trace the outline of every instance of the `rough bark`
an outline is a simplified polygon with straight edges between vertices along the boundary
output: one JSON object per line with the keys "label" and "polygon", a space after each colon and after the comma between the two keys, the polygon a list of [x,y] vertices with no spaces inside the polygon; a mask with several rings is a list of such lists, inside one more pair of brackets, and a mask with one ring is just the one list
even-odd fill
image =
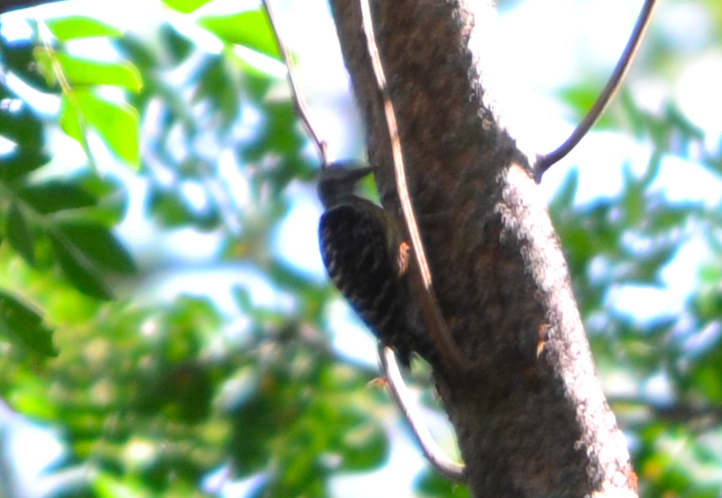
{"label": "rough bark", "polygon": [[[466,376],[440,385],[440,393],[457,434],[461,452],[467,466],[469,486],[474,497],[545,497],[636,496],[636,483],[624,439],[603,396],[569,280],[568,269],[538,186],[534,181],[528,159],[505,127],[493,98],[495,8],[490,0],[388,0],[372,2],[376,35],[397,117],[411,195],[428,255],[441,310],[456,343],[475,368]],[[366,128],[369,161],[379,167],[377,182],[383,205],[392,212],[399,213],[387,127],[363,34],[358,0],[331,0],[339,38]]]}

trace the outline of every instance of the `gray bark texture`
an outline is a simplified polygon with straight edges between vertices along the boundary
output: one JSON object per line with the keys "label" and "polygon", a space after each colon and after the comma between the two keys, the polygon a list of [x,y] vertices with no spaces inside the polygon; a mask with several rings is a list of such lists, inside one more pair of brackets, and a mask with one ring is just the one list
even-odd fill
{"label": "gray bark texture", "polygon": [[[412,202],[416,211],[442,313],[457,346],[473,367],[466,374],[439,381],[439,391],[458,438],[472,496],[480,498],[533,497],[636,497],[636,480],[623,437],[601,390],[570,282],[566,263],[528,159],[500,120],[493,97],[496,7],[488,0],[372,0],[371,6],[378,45],[397,119]],[[359,0],[331,0],[339,39],[365,125],[369,159],[378,169],[376,178],[383,205],[402,220],[395,183],[388,130],[363,31]]]}

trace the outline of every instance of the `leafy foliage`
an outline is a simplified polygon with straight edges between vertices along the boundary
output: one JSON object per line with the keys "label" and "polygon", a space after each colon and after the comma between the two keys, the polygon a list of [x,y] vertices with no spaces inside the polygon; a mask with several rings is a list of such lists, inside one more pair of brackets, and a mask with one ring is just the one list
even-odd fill
{"label": "leafy foliage", "polygon": [[[386,464],[395,435],[389,420],[396,411],[382,391],[369,383],[377,373],[340,355],[333,346],[327,321],[337,294],[279,257],[272,244],[294,201],[292,194],[306,195],[313,172],[291,102],[274,97],[274,86],[284,83],[270,76],[250,53],[269,63],[279,56],[265,17],[258,9],[223,15],[203,14],[206,0],[163,0],[167,7],[196,20],[195,27],[220,40],[220,53],[208,52],[171,21],[161,21],[153,38],[142,38],[90,17],[67,16],[45,21],[53,37],[9,40],[0,37],[0,64],[7,78],[0,79],[0,135],[10,144],[0,150],[0,398],[15,412],[61,430],[66,456],[50,471],[63,471],[86,465],[82,481],[55,487],[56,495],[91,497],[222,495],[234,481],[246,485],[245,496],[331,496],[335,477],[379,470]],[[605,128],[624,132],[651,147],[650,161],[643,172],[627,167],[619,194],[582,204],[577,199],[580,173],[571,173],[550,207],[570,264],[576,290],[605,386],[622,377],[633,388],[609,398],[630,441],[644,496],[718,496],[722,487],[719,446],[722,394],[722,291],[722,221],[719,204],[671,200],[656,186],[666,160],[677,157],[699,164],[717,178],[722,174],[722,151],[705,145],[703,132],[672,101],[658,113],[645,109],[627,92]],[[710,256],[683,311],[643,321],[613,306],[614,294],[627,287],[663,289],[665,272],[687,241],[704,239]],[[185,234],[182,250],[194,249],[201,237],[212,235],[218,246],[202,263],[234,278],[230,307],[188,291],[163,300],[164,275],[184,272],[176,254],[158,249],[167,234]],[[427,471],[414,484],[421,496],[468,496],[466,491]],[[81,145],[88,163],[79,170],[64,163],[64,149],[51,139],[60,130]],[[118,60],[94,60],[73,51],[73,43],[101,39],[113,45]],[[595,85],[582,84],[564,91],[565,101],[582,113]],[[55,115],[36,105],[27,88],[57,102]],[[0,496],[15,493],[0,480]],[[7,455],[0,436],[0,467]],[[132,220],[132,211],[142,211],[142,222]]]}

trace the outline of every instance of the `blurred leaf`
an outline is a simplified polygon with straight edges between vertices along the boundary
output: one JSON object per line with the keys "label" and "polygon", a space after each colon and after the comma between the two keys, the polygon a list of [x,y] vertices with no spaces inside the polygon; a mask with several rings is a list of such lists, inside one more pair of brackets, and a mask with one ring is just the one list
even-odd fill
{"label": "blurred leaf", "polygon": [[50,159],[48,155],[41,151],[33,150],[18,147],[6,155],[0,157],[0,181],[9,183],[28,174],[46,164]]}
{"label": "blurred leaf", "polygon": [[124,37],[116,40],[115,44],[120,52],[122,57],[133,62],[142,74],[145,80],[153,79],[156,76],[152,74],[152,70],[162,68],[162,61],[155,49],[156,45],[138,37],[128,32]]}
{"label": "blurred leaf", "polygon": [[180,12],[184,13],[188,13],[192,12],[207,3],[212,0],[163,0],[163,4],[164,3],[173,9]]}
{"label": "blurred leaf", "polygon": [[424,494],[423,496],[431,498],[468,498],[470,495],[468,490],[465,486],[450,482],[445,478],[440,476],[433,471],[427,470],[421,474],[417,480],[415,487]]}
{"label": "blurred leaf", "polygon": [[54,213],[59,211],[92,207],[97,203],[96,199],[81,188],[73,184],[59,181],[51,181],[40,184],[28,186],[19,191],[19,195],[26,202],[36,211],[41,214],[45,214]]}
{"label": "blurred leaf", "polygon": [[80,16],[71,16],[52,19],[47,19],[45,23],[56,38],[65,41],[81,38],[96,37],[118,38],[122,36],[122,32],[115,28],[96,19]]}
{"label": "blurred leaf", "polygon": [[710,322],[715,320],[719,320],[722,315],[722,293],[719,289],[719,279],[714,286],[700,289],[694,298],[693,303],[693,310],[696,316],[703,322]]}
{"label": "blurred leaf", "polygon": [[131,275],[136,273],[136,268],[132,258],[128,252],[107,227],[99,225],[80,222],[64,222],[58,228],[65,238],[75,247],[79,254],[94,266],[100,269],[121,274]]}
{"label": "blurred leaf", "polygon": [[658,286],[662,286],[663,282],[660,275],[661,271],[672,259],[679,249],[679,244],[673,244],[663,245],[654,248],[642,256],[637,256],[635,264],[631,271],[627,273],[621,281],[628,283],[644,284]]}
{"label": "blurred leaf", "polygon": [[51,88],[55,87],[59,87],[58,76],[55,65],[56,56],[52,48],[44,46],[34,47],[33,54],[39,71],[45,79],[46,85]]}
{"label": "blurred leaf", "polygon": [[106,85],[113,85],[126,88],[134,92],[139,92],[143,85],[142,78],[137,68],[129,62],[109,63],[76,58],[65,53],[58,53],[57,58],[70,81],[75,86]]}
{"label": "blurred leaf", "polygon": [[156,188],[152,190],[149,197],[148,206],[151,212],[156,219],[166,227],[173,228],[188,226],[193,226],[200,230],[210,230],[218,226],[221,220],[217,209],[213,206],[206,206],[200,209],[195,209],[191,205],[190,201],[181,194],[178,189],[170,190]]}
{"label": "blurred leaf", "polygon": [[341,428],[337,432],[343,439],[343,456],[342,467],[343,471],[354,472],[369,471],[380,468],[389,457],[389,441],[386,433],[381,426],[373,421],[367,415],[358,419],[358,423]]}
{"label": "blurred leaf", "polygon": [[118,479],[108,473],[102,473],[93,480],[93,487],[100,498],[150,498],[152,495],[147,487],[133,479]]}
{"label": "blurred leaf", "polygon": [[567,176],[555,196],[550,206],[550,211],[553,211],[559,215],[565,210],[571,209],[578,189],[579,181],[579,170],[574,168]]}
{"label": "blurred leaf", "polygon": [[75,89],[68,95],[63,96],[61,115],[61,126],[67,134],[82,143],[84,130],[88,124],[92,124],[112,150],[131,165],[137,166],[139,159],[138,116],[136,110],[127,104],[116,104],[97,97],[85,89]]}
{"label": "blurred leaf", "polygon": [[[722,404],[722,379],[720,376],[720,368],[718,363],[707,361],[699,361],[695,366],[690,379],[693,384],[692,389],[700,394],[711,403],[717,405]],[[715,361],[719,362],[722,358],[718,353],[713,355]]]}
{"label": "blurred leaf", "polygon": [[263,10],[256,10],[230,15],[213,17],[209,16],[200,18],[198,23],[226,42],[241,45],[273,58],[280,59],[280,54],[267,17]]}
{"label": "blurred leaf", "polygon": [[0,52],[2,65],[7,70],[11,71],[27,84],[41,91],[48,92],[52,91],[52,87],[48,85],[45,76],[39,71],[35,57],[35,46],[32,41],[20,39],[9,42],[0,36]]}
{"label": "blurred leaf", "polygon": [[646,116],[644,112],[640,109],[629,90],[628,91],[623,85],[618,93],[619,97],[619,101],[625,117],[628,121],[627,123],[635,137],[638,138],[643,135],[645,128]]}
{"label": "blurred leaf", "polygon": [[48,391],[45,379],[29,372],[25,360],[23,367],[14,372],[13,385],[19,387],[16,391],[11,393],[8,400],[13,407],[19,412],[29,417],[33,417],[37,420],[49,421],[58,420],[58,412],[56,406],[48,402]]}
{"label": "blurred leaf", "polygon": [[220,130],[227,130],[238,119],[241,108],[239,88],[240,84],[239,79],[225,58],[221,57],[208,58],[208,63],[203,67],[198,76],[199,83],[194,96],[194,100],[208,99],[214,111],[221,115]]}
{"label": "blurred leaf", "polygon": [[665,110],[666,117],[671,128],[679,133],[681,140],[681,150],[686,154],[689,143],[695,141],[700,142],[704,140],[705,136],[704,130],[692,122],[681,110],[675,103],[668,103]]}
{"label": "blurred leaf", "polygon": [[93,267],[87,257],[74,246],[71,241],[64,237],[55,235],[51,233],[50,236],[54,253],[63,273],[74,286],[79,290],[89,296],[104,300],[111,299],[112,295],[106,287],[102,276],[97,269]]}
{"label": "blurred leaf", "polygon": [[82,214],[82,219],[89,223],[97,223],[108,227],[116,225],[122,221],[125,217],[127,212],[130,193],[125,187],[115,179],[108,175],[103,177],[93,174],[87,174],[77,179],[77,184],[87,193],[98,200],[96,206],[91,210],[84,210]]}
{"label": "blurred leaf", "polygon": [[29,105],[21,100],[3,84],[0,79],[0,100],[3,104],[0,108],[0,135],[12,141],[24,150],[32,150],[36,155],[40,154],[43,148],[44,134],[42,123]]}
{"label": "blurred leaf", "polygon": [[47,356],[54,356],[58,354],[52,343],[53,332],[43,325],[41,316],[4,291],[0,291],[0,333],[14,342],[34,352]]}
{"label": "blurred leaf", "polygon": [[21,210],[15,202],[10,207],[7,218],[6,233],[6,237],[14,249],[31,265],[35,265],[35,244],[33,232]]}
{"label": "blurred leaf", "polygon": [[[593,106],[604,86],[605,82],[604,78],[592,77],[574,85],[564,88],[559,91],[559,95],[562,100],[571,106],[574,112],[574,118],[579,121],[584,117]],[[612,122],[608,114],[604,112],[594,127],[600,129],[611,128]]]}
{"label": "blurred leaf", "polygon": [[173,55],[175,61],[180,62],[186,59],[191,54],[195,47],[194,43],[188,36],[181,33],[170,23],[164,23],[160,28],[160,35],[164,45],[167,49],[167,51]]}

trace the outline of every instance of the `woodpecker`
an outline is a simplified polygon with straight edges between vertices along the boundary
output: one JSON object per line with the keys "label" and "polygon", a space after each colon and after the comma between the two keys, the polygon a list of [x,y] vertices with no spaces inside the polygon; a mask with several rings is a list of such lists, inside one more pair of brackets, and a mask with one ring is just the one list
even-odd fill
{"label": "woodpecker", "polygon": [[335,163],[321,168],[318,186],[318,195],[325,209],[319,224],[319,245],[324,264],[332,281],[360,317],[383,344],[392,347],[403,365],[409,368],[411,355],[414,351],[428,360],[432,349],[419,327],[418,312],[414,311],[408,273],[410,247],[405,241],[395,219],[380,206],[367,199],[356,195],[355,190],[359,181],[373,171],[372,167],[355,168],[349,163]]}

